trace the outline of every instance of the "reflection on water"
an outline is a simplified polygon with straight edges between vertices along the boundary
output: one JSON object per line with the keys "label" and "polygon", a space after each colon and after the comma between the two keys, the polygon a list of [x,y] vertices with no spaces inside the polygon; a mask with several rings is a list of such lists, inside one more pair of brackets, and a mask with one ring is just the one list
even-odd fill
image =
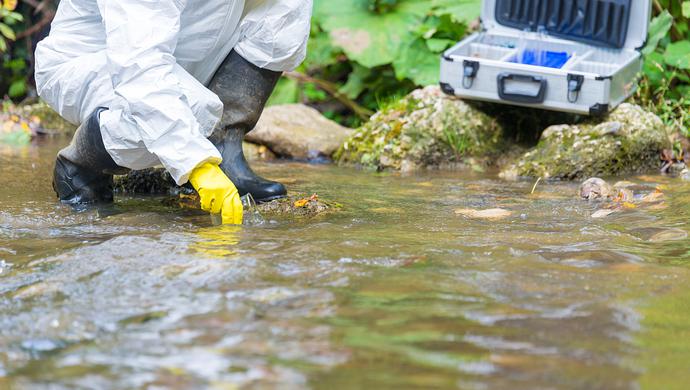
{"label": "reflection on water", "polygon": [[[290,183],[292,188],[343,203],[341,212],[309,220],[271,220],[253,227],[214,227],[204,213],[167,207],[156,197],[119,197],[112,207],[75,213],[55,202],[49,179],[57,144],[48,143],[21,149],[0,148],[0,305],[0,388],[235,388],[239,387],[322,388],[591,388],[679,387],[688,383],[690,341],[690,255],[687,220],[690,215],[690,185],[661,177],[629,178],[640,183],[670,183],[664,207],[638,208],[597,220],[590,217],[598,206],[575,199],[577,184],[541,184],[536,194],[529,195],[533,182],[503,182],[488,174],[431,173],[404,177],[393,173],[374,174],[321,165],[287,164],[260,166],[262,172]],[[498,221],[473,220],[453,214],[456,208],[507,208],[513,215]]]}

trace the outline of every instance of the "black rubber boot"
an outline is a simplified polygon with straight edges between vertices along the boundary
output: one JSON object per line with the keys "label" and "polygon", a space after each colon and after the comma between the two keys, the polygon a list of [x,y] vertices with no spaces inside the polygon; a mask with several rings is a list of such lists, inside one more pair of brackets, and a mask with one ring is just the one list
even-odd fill
{"label": "black rubber boot", "polygon": [[59,198],[64,203],[74,205],[81,205],[103,203],[111,203],[113,199],[113,174],[127,172],[128,170],[117,165],[105,149],[100,131],[99,116],[105,108],[99,108],[78,128],[69,146],[61,150],[58,154],[54,171],[53,187]]}
{"label": "black rubber boot", "polygon": [[253,172],[245,158],[242,148],[242,143],[245,135],[255,127],[267,101],[282,73],[259,68],[232,51],[224,61],[210,83],[209,88],[219,96],[224,105],[224,113],[220,128],[214,132],[210,139],[221,153],[223,161],[220,167],[236,186],[241,196],[250,193],[256,202],[265,202],[287,196],[287,190],[282,184],[264,179]]}

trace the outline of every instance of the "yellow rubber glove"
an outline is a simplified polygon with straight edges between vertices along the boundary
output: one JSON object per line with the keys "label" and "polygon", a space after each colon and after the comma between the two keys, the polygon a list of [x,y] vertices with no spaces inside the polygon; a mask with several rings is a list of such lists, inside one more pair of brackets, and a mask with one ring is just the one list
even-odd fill
{"label": "yellow rubber glove", "polygon": [[199,194],[201,201],[201,209],[216,215],[221,214],[223,224],[233,224],[238,225],[242,224],[243,216],[243,206],[237,188],[218,166],[210,163],[206,163],[201,165],[192,171],[189,181]]}

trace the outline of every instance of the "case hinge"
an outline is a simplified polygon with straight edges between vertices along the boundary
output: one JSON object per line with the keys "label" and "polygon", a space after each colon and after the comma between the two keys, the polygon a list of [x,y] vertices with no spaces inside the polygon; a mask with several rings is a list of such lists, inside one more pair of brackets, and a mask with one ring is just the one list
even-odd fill
{"label": "case hinge", "polygon": [[472,86],[479,69],[479,61],[463,60],[463,77],[462,86],[466,89],[470,89]]}

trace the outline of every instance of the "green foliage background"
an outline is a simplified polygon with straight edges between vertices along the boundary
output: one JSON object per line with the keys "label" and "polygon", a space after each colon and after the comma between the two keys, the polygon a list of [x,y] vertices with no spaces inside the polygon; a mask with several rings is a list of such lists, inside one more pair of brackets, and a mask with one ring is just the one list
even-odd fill
{"label": "green foliage background", "polygon": [[[440,54],[446,49],[464,37],[470,29],[469,25],[478,19],[482,0],[340,0],[336,2],[327,0],[314,0],[314,13],[308,58],[298,71],[313,80],[288,76],[281,84],[271,104],[301,101],[317,106],[327,115],[351,125],[363,120],[382,105],[420,86],[438,83]],[[324,80],[335,93],[318,95],[312,92],[311,85],[320,90]],[[333,104],[333,98],[342,104]]]}
{"label": "green foliage background", "polygon": [[647,45],[642,51],[645,56],[645,63],[643,76],[638,93],[638,99],[641,103],[657,113],[666,123],[686,137],[690,137],[690,1],[666,0],[653,0],[656,17],[651,21]]}

